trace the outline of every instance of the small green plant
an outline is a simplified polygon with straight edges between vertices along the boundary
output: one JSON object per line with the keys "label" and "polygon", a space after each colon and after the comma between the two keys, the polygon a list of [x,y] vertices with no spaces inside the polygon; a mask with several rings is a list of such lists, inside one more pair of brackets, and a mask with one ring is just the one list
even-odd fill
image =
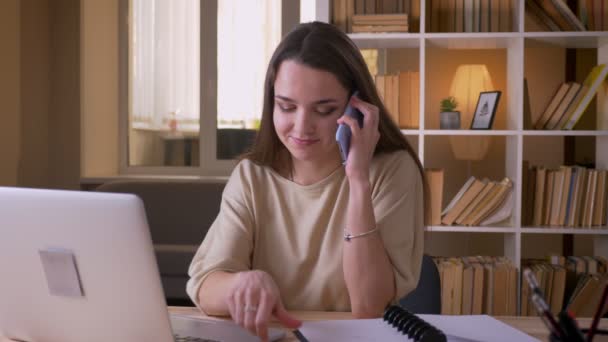
{"label": "small green plant", "polygon": [[456,100],[453,96],[449,96],[449,97],[442,99],[440,103],[440,108],[441,112],[453,112],[456,108],[458,104]]}

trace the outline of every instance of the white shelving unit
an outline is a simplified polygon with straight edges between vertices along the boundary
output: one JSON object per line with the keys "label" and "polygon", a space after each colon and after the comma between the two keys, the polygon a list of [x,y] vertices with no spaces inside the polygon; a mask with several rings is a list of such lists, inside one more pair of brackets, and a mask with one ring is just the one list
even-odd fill
{"label": "white shelving unit", "polygon": [[[527,227],[521,226],[522,206],[522,163],[525,158],[533,165],[544,165],[548,154],[558,166],[563,162],[561,147],[552,150],[533,153],[537,139],[549,139],[548,145],[554,144],[552,138],[563,145],[563,137],[570,136],[591,138],[595,146],[595,168],[608,169],[608,97],[605,85],[598,93],[596,103],[597,118],[594,129],[566,131],[544,131],[524,129],[524,76],[528,79],[530,98],[540,108],[546,104],[559,84],[564,81],[565,59],[565,49],[583,49],[595,55],[597,64],[608,63],[608,32],[526,32],[524,28],[524,0],[513,1],[513,32],[499,33],[442,33],[426,32],[426,1],[421,0],[420,32],[408,33],[366,33],[348,34],[361,49],[403,49],[409,58],[417,61],[417,69],[420,73],[420,98],[419,129],[401,130],[416,150],[425,167],[444,167],[435,155],[442,152],[434,148],[438,141],[445,140],[450,136],[488,136],[497,140],[503,154],[499,158],[500,170],[498,178],[507,176],[514,181],[514,211],[510,222],[500,227],[426,226],[427,232],[437,233],[498,234],[503,236],[503,252],[520,270],[522,255],[522,240],[530,236],[541,236],[545,234],[570,234],[593,237],[593,254],[608,257],[608,226],[588,228]],[[437,118],[439,98],[447,96],[447,86],[439,81],[444,62],[449,63],[452,58],[476,63],[486,55],[491,55],[498,63],[499,76],[494,84],[503,94],[493,129],[488,131],[466,130],[440,130]],[[316,15],[316,20],[329,22],[331,17],[331,0],[309,0],[308,5]],[[444,191],[444,198],[450,199],[465,179],[450,179],[451,175],[446,172],[444,183],[453,187]],[[544,60],[559,67],[546,70]],[[449,83],[452,76],[447,74],[443,83]],[[378,64],[389,67],[389,60]],[[532,113],[539,115],[539,108]]]}

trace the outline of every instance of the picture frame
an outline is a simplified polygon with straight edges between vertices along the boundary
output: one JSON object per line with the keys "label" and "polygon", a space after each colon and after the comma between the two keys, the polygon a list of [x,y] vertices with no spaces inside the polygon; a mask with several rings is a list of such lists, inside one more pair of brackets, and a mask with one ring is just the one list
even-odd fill
{"label": "picture frame", "polygon": [[498,104],[501,96],[501,91],[488,91],[486,92],[481,92],[479,96],[475,111],[472,120],[470,129],[475,130],[491,130]]}

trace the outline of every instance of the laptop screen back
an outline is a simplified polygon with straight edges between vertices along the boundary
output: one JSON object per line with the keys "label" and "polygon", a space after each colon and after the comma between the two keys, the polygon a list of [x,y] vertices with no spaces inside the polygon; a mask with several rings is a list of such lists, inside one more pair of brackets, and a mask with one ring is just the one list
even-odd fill
{"label": "laptop screen back", "polygon": [[0,335],[25,341],[73,342],[90,341],[169,341],[173,339],[157,266],[142,201],[134,195],[12,188],[0,188]]}

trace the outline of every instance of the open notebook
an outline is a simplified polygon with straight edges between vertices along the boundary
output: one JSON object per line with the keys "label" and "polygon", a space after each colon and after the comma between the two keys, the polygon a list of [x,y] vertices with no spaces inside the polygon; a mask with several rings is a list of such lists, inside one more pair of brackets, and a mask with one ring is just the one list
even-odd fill
{"label": "open notebook", "polygon": [[[387,322],[382,319],[365,319],[361,320],[338,320],[305,322],[300,329],[301,333],[310,341],[332,341],[336,342],[357,341],[384,341],[388,342],[395,341],[438,341],[442,339],[420,339],[410,338]],[[469,315],[457,316],[435,315],[416,315],[419,319],[423,320],[443,332],[449,341],[461,342],[486,341],[506,342],[519,341],[538,341],[538,340],[487,315]]]}

